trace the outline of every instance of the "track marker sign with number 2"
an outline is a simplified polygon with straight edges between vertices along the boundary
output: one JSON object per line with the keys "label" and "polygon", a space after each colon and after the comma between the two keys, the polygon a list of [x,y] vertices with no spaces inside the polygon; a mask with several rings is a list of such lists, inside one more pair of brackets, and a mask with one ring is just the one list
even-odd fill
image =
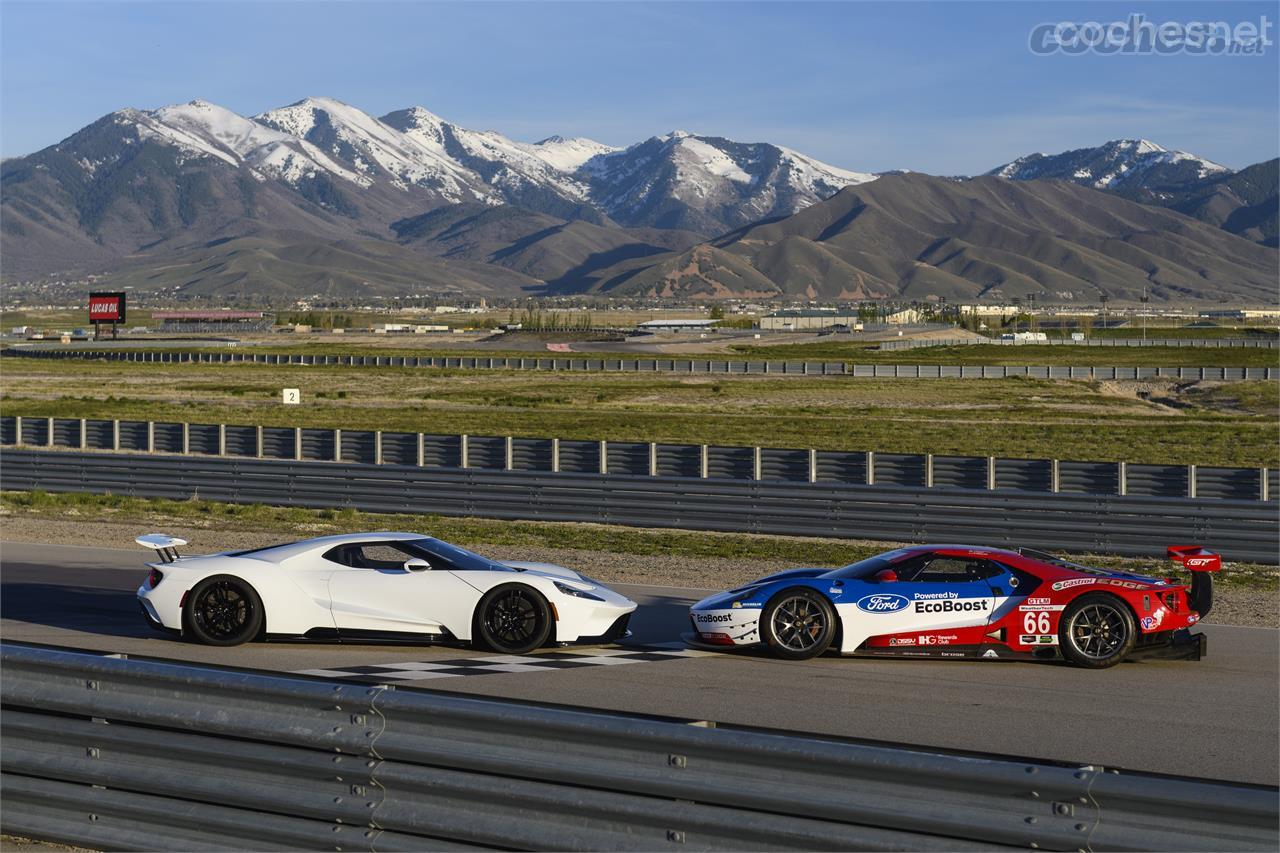
{"label": "track marker sign with number 2", "polygon": [[300,404],[300,390],[296,388],[284,388],[282,394],[282,403],[288,405],[295,405]]}

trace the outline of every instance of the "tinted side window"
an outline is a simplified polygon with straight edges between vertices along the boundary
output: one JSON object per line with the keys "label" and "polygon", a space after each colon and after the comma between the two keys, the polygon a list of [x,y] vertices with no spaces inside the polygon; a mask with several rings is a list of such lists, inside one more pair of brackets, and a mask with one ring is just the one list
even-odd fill
{"label": "tinted side window", "polygon": [[909,561],[904,565],[894,567],[900,580],[933,583],[962,583],[982,580],[1000,573],[999,569],[985,560],[935,555],[926,555]]}
{"label": "tinted side window", "polygon": [[325,559],[348,567],[379,570],[395,570],[402,569],[405,561],[415,556],[421,556],[405,549],[395,543],[364,543],[338,546],[325,553]]}

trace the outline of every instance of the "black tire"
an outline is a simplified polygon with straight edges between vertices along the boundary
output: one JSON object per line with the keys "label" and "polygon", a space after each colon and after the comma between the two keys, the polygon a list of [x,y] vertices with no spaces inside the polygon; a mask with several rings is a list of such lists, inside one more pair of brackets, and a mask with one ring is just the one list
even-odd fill
{"label": "black tire", "polygon": [[201,581],[190,593],[183,611],[184,636],[203,644],[215,646],[236,646],[256,639],[262,631],[264,623],[263,607],[260,598],[250,585],[241,579],[228,575],[216,575]]}
{"label": "black tire", "polygon": [[1078,597],[1067,606],[1060,621],[1059,636],[1060,649],[1065,659],[1074,665],[1094,669],[1108,668],[1121,662],[1130,654],[1137,640],[1137,626],[1133,615],[1127,605],[1117,597],[1103,593],[1092,593]]}
{"label": "black tire", "polygon": [[481,599],[475,611],[473,636],[476,642],[494,651],[507,654],[524,654],[545,645],[550,637],[552,629],[552,620],[550,608],[543,596],[531,587],[517,583],[509,583],[493,588]]}
{"label": "black tire", "polygon": [[789,660],[803,660],[819,656],[829,648],[836,633],[836,618],[834,610],[825,597],[810,589],[799,587],[785,590],[774,596],[761,611],[760,632],[765,643],[774,655]]}

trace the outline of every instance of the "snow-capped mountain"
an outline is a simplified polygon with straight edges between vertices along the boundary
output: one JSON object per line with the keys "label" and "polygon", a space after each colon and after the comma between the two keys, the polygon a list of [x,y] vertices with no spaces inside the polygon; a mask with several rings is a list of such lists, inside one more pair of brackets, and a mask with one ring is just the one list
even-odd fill
{"label": "snow-capped mountain", "polygon": [[1186,152],[1166,149],[1146,139],[1122,139],[1107,142],[1100,146],[1073,150],[1051,155],[1037,153],[1022,157],[993,170],[986,174],[1014,180],[1059,179],[1098,189],[1119,190],[1137,186],[1152,189],[1167,186],[1179,186],[1207,179],[1232,171],[1226,167]]}

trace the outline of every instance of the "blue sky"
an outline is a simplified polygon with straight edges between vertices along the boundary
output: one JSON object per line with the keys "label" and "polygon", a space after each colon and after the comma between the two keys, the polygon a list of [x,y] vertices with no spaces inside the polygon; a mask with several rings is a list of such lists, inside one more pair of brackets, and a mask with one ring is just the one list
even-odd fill
{"label": "blue sky", "polygon": [[775,141],[845,168],[871,171],[904,168],[941,174],[979,173],[1032,150],[1054,152],[1122,137],[1145,137],[1237,168],[1280,154],[1280,43],[1262,57],[1158,56],[1033,56],[1026,45],[1031,27],[1044,21],[1111,21],[1141,11],[1151,20],[1280,20],[1280,3],[832,2],[828,3],[254,2],[0,2],[0,154],[13,157],[52,144],[106,113],[127,106],[150,108],[200,97],[249,115],[312,95],[334,96],[376,115],[418,104],[456,123],[531,141],[559,132],[622,146],[675,128],[747,141]]}

